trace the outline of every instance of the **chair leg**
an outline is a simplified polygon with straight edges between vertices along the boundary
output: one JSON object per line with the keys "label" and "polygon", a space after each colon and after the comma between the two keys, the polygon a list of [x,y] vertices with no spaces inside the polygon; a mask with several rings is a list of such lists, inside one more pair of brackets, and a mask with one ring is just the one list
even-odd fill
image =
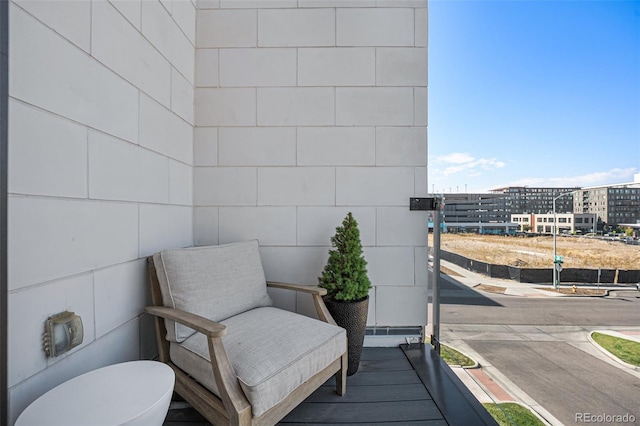
{"label": "chair leg", "polygon": [[338,395],[343,396],[346,392],[346,384],[348,365],[348,356],[346,351],[341,358],[341,369],[335,374],[336,380],[336,391]]}

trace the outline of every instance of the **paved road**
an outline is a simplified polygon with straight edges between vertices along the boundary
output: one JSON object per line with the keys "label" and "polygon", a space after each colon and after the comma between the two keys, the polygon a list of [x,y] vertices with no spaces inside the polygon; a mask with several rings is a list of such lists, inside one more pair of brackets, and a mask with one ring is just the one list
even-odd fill
{"label": "paved road", "polygon": [[459,344],[480,355],[488,372],[494,370],[505,376],[521,391],[566,425],[581,424],[575,420],[578,413],[621,415],[629,413],[635,416],[636,424],[640,424],[640,372],[623,371],[612,361],[604,360],[601,354],[587,339],[588,331],[599,328],[620,329],[640,326],[640,299],[637,292],[620,292],[614,297],[598,298],[527,298],[480,293],[465,287],[455,286],[442,279],[441,340]]}

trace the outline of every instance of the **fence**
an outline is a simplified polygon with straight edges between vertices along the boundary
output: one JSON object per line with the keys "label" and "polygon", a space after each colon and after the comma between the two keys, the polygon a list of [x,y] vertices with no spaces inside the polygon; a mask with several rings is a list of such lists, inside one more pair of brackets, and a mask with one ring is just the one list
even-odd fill
{"label": "fence", "polygon": [[[524,283],[553,283],[553,268],[521,268],[505,265],[501,265],[491,264],[467,258],[457,254],[441,250],[440,253],[442,259],[450,262],[469,270],[494,278],[509,279]],[[597,283],[615,283],[619,284],[634,283],[640,282],[640,270],[600,269],[600,279],[598,279],[598,269],[564,268],[561,273],[561,278],[563,282]]]}

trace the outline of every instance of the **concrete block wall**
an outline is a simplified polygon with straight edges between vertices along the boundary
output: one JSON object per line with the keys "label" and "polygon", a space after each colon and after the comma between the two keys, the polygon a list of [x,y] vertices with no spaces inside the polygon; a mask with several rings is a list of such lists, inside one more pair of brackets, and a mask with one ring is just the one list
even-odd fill
{"label": "concrete block wall", "polygon": [[[196,35],[194,173],[194,244],[217,244],[259,238],[267,279],[315,285],[327,259],[331,236],[349,210],[358,220],[372,284],[368,325],[387,326],[424,325],[427,317],[426,212],[409,212],[409,197],[427,194],[427,0],[214,0],[198,2]],[[311,314],[309,300],[274,291],[277,304],[289,309]]]}
{"label": "concrete block wall", "polygon": [[[193,156],[196,4],[187,0],[115,1],[97,0],[43,1],[14,1],[10,3],[9,222],[9,277],[8,372],[11,424],[31,401],[54,386],[74,376],[105,365],[152,356],[157,350],[146,336],[152,334],[151,322],[141,313],[149,298],[144,258],[161,248],[193,245]],[[46,318],[67,309],[81,315],[85,330],[83,345],[60,357],[47,359],[42,348],[42,335]]]}

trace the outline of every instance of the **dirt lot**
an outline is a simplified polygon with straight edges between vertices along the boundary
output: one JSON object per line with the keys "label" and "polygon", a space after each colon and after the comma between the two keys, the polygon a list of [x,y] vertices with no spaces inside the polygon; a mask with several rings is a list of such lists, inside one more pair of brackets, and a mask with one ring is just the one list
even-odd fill
{"label": "dirt lot", "polygon": [[[553,239],[550,235],[530,238],[497,236],[472,234],[457,234],[447,233],[441,235],[441,248],[446,251],[453,252],[472,259],[495,264],[505,264],[525,268],[543,268],[550,267],[553,262]],[[557,254],[563,256],[564,263],[563,267],[569,268],[610,269],[640,269],[640,246],[627,244],[616,241],[608,241],[585,237],[565,237],[557,236]],[[430,246],[432,243],[432,235],[430,235]]]}

